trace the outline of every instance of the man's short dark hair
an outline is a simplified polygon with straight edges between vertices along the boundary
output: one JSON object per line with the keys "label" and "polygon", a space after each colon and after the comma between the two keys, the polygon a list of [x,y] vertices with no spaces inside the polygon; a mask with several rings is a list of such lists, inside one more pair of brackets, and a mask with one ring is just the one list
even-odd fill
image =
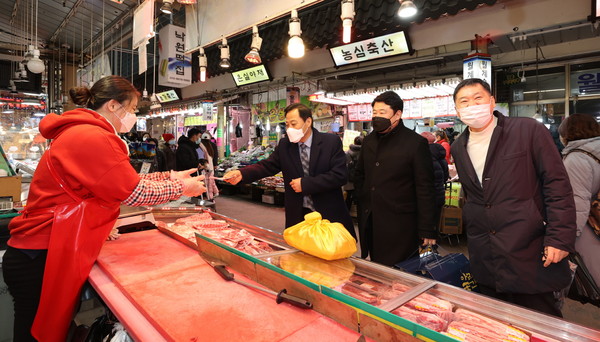
{"label": "man's short dark hair", "polygon": [[470,78],[462,81],[457,85],[455,89],[453,95],[453,99],[455,103],[456,101],[456,96],[460,89],[466,86],[472,86],[478,84],[479,84],[491,95],[492,93],[490,85],[484,80],[477,78]]}
{"label": "man's short dark hair", "polygon": [[393,110],[395,114],[398,110],[402,111],[403,109],[403,101],[397,93],[393,91],[387,91],[382,93],[375,98],[372,103],[372,106],[374,106],[376,102],[382,102],[390,106],[392,110]]}
{"label": "man's short dark hair", "polygon": [[[284,110],[285,116],[287,116],[287,114],[295,109],[298,109],[299,116],[301,117],[303,121],[305,121],[309,118],[313,119],[312,118],[312,111],[310,108],[303,104],[299,103],[295,103],[288,105]],[[311,128],[312,126],[312,119],[311,121]]]}
{"label": "man's short dark hair", "polygon": [[202,132],[199,129],[195,128],[191,128],[187,133],[187,137],[190,138],[195,135],[199,134]]}

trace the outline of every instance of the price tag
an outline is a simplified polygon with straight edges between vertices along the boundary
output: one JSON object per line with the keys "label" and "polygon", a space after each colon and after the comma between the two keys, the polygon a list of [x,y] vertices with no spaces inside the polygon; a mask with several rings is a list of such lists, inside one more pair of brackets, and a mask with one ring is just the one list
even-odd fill
{"label": "price tag", "polygon": [[141,174],[146,174],[150,171],[151,163],[147,162],[143,162],[140,171]]}

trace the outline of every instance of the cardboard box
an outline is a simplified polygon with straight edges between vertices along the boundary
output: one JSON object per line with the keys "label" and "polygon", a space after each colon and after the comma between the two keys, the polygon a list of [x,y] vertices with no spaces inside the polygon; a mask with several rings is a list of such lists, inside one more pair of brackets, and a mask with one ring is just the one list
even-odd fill
{"label": "cardboard box", "polygon": [[450,207],[446,206],[442,208],[440,227],[440,233],[445,234],[462,234],[462,209],[457,207]]}
{"label": "cardboard box", "polygon": [[12,196],[14,202],[21,202],[21,182],[22,178],[19,174],[19,176],[12,176],[0,177],[0,197],[5,197]]}
{"label": "cardboard box", "polygon": [[262,195],[262,202],[265,203],[271,204],[275,204],[275,198],[274,194],[269,194],[265,195]]}

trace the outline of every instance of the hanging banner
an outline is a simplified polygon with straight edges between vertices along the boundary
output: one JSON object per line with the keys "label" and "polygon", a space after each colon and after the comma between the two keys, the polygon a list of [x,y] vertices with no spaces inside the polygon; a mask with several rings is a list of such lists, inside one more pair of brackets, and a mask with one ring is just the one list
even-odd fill
{"label": "hanging banner", "polygon": [[479,78],[486,81],[491,87],[492,83],[492,70],[491,55],[487,54],[479,53],[467,56],[463,61],[463,79],[474,78]]}
{"label": "hanging banner", "polygon": [[138,74],[143,74],[147,69],[147,44],[143,44],[139,46],[138,51]]}
{"label": "hanging banner", "polygon": [[329,50],[336,66],[338,66],[355,63],[391,56],[398,55],[410,52],[411,48],[406,34],[402,31],[390,34],[332,48]]}
{"label": "hanging banner", "polygon": [[192,71],[191,56],[184,54],[185,50],[185,28],[180,27],[173,25],[167,25],[159,31],[159,73],[158,84],[164,86],[180,88],[190,85],[192,78]]}

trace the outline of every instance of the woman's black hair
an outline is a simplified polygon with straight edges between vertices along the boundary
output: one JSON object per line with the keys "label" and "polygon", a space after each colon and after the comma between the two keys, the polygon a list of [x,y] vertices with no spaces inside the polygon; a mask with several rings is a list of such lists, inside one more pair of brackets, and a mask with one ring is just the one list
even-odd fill
{"label": "woman's black hair", "polygon": [[139,97],[140,94],[136,88],[126,79],[120,76],[107,76],[97,81],[91,88],[83,87],[76,87],[69,90],[69,94],[74,104],[78,106],[85,107],[93,110],[97,110],[110,100],[115,100],[120,103],[133,100],[133,98]]}

